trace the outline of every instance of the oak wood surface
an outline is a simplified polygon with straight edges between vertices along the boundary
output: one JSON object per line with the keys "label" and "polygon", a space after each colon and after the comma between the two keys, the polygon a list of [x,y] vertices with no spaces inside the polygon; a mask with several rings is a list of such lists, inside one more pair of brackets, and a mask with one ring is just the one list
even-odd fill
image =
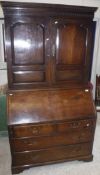
{"label": "oak wood surface", "polygon": [[92,96],[91,91],[88,90],[90,89],[84,90],[75,89],[75,90],[46,90],[26,91],[14,92],[8,95],[8,109],[9,109],[8,113],[9,117],[8,120],[8,124],[12,125],[17,124],[34,123],[43,122],[64,120],[79,119],[84,119],[88,117],[92,117],[96,116],[96,114],[94,104],[92,100]]}
{"label": "oak wood surface", "polygon": [[21,152],[17,153],[14,153],[13,158],[14,158],[13,165],[14,167],[14,165],[19,166],[26,165],[31,164],[29,165],[39,163],[52,161],[65,159],[70,158],[74,158],[77,154],[77,158],[79,156],[88,155],[92,154],[91,153],[92,148],[90,143],[84,143],[82,144],[70,145],[57,147],[45,149],[45,150],[32,151],[20,153]]}
{"label": "oak wood surface", "polygon": [[48,5],[25,3],[14,3],[2,2],[2,4],[5,16],[5,49],[6,47],[5,56],[7,61],[8,69],[8,83],[9,89],[26,89],[41,88],[60,87],[66,87],[70,86],[70,88],[73,86],[87,84],[90,79],[91,70],[92,62],[93,46],[94,36],[94,22],[92,21],[93,13],[97,8],[84,7],[80,7],[57,5]]}
{"label": "oak wood surface", "polygon": [[74,130],[70,132],[68,131],[62,134],[61,135],[58,131],[58,133],[52,133],[55,135],[51,136],[40,137],[42,136],[35,137],[32,137],[28,138],[30,137],[21,138],[17,139],[13,138],[10,140],[11,144],[13,150],[15,150],[15,152],[22,152],[32,150],[43,149],[61,145],[74,144],[78,143],[82,143],[90,141],[92,141],[94,129],[95,128],[89,127],[90,128],[86,127],[88,128],[78,129],[74,129]]}

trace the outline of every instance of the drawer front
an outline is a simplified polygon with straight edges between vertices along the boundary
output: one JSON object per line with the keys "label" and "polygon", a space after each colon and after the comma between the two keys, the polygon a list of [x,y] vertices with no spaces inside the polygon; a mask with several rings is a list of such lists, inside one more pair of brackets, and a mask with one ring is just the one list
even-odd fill
{"label": "drawer front", "polygon": [[50,148],[45,150],[34,151],[30,152],[17,153],[13,154],[13,158],[12,163],[13,161],[13,166],[20,166],[34,164],[40,164],[45,162],[60,161],[60,160],[73,159],[76,157],[77,158],[79,156],[85,156],[90,155],[92,150],[92,146],[91,143],[85,143],[83,144],[71,145],[59,147]]}
{"label": "drawer front", "polygon": [[95,120],[91,119],[86,119],[88,120],[81,120],[69,122],[61,123],[60,122],[57,126],[58,129],[57,130],[62,133],[63,132],[65,132],[69,130],[70,129],[74,131],[81,128],[87,129],[85,128],[90,128],[95,126]]}
{"label": "drawer front", "polygon": [[71,132],[61,134],[53,136],[49,137],[51,136],[41,137],[36,137],[24,139],[10,139],[11,144],[14,151],[17,152],[32,150],[42,149],[55,146],[60,145],[72,144],[86,142],[92,141],[93,137],[93,129],[89,128],[90,129],[81,130],[74,132],[73,131]]}
{"label": "drawer front", "polygon": [[19,126],[15,126],[9,129],[10,136],[13,137],[17,138],[26,137],[38,136],[45,135],[50,135],[54,133],[55,133],[55,126],[53,123],[52,125],[48,124],[43,124],[39,125],[27,125]]}
{"label": "drawer front", "polygon": [[39,136],[54,135],[56,133],[61,133],[66,132],[72,130],[74,131],[81,128],[90,128],[94,126],[95,126],[95,120],[87,119],[89,120],[70,121],[72,122],[64,122],[52,124],[43,124],[31,125],[15,126],[11,127],[13,128],[9,128],[9,131],[10,137],[18,138],[25,137]]}

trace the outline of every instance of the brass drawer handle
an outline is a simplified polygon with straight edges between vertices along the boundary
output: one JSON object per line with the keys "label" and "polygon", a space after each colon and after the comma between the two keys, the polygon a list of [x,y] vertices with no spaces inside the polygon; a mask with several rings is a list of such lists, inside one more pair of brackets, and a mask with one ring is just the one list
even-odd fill
{"label": "brass drawer handle", "polygon": [[80,123],[78,122],[73,122],[72,124],[71,122],[71,127],[74,128],[75,128],[79,127]]}
{"label": "brass drawer handle", "polygon": [[84,126],[84,128],[87,128],[91,126],[91,123],[86,123]]}
{"label": "brass drawer handle", "polygon": [[32,146],[37,145],[37,141],[33,141],[35,140],[31,141],[26,140],[25,139],[24,144],[28,144],[26,145],[30,146],[34,145]]}
{"label": "brass drawer handle", "polygon": [[30,145],[28,146],[37,145],[37,141],[34,141],[27,144]]}
{"label": "brass drawer handle", "polygon": [[90,123],[87,123],[86,126],[89,127],[90,125]]}
{"label": "brass drawer handle", "polygon": [[35,127],[33,128],[32,129],[32,133],[35,134],[39,134],[39,128]]}

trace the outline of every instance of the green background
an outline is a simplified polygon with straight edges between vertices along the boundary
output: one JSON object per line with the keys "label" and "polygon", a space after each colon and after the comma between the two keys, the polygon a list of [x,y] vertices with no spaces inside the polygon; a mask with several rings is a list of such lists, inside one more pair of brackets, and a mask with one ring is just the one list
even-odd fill
{"label": "green background", "polygon": [[6,115],[7,117],[6,112],[6,95],[0,95],[0,131],[6,131],[7,129],[7,118]]}

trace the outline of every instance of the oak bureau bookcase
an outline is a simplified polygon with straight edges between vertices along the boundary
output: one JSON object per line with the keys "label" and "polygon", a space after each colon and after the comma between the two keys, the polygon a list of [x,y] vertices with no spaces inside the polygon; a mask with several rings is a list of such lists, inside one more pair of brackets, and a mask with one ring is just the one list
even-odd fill
{"label": "oak bureau bookcase", "polygon": [[13,2],[1,2],[4,13],[5,21],[5,57],[7,61],[8,77],[7,109],[9,138],[12,158],[12,173],[18,173],[30,167],[46,164],[61,162],[71,160],[76,160],[91,161],[93,158],[92,152],[96,120],[96,112],[89,83],[91,75],[93,49],[95,25],[93,21],[94,12],[97,11],[95,7],[70,6],[62,5],[29,3]]}

